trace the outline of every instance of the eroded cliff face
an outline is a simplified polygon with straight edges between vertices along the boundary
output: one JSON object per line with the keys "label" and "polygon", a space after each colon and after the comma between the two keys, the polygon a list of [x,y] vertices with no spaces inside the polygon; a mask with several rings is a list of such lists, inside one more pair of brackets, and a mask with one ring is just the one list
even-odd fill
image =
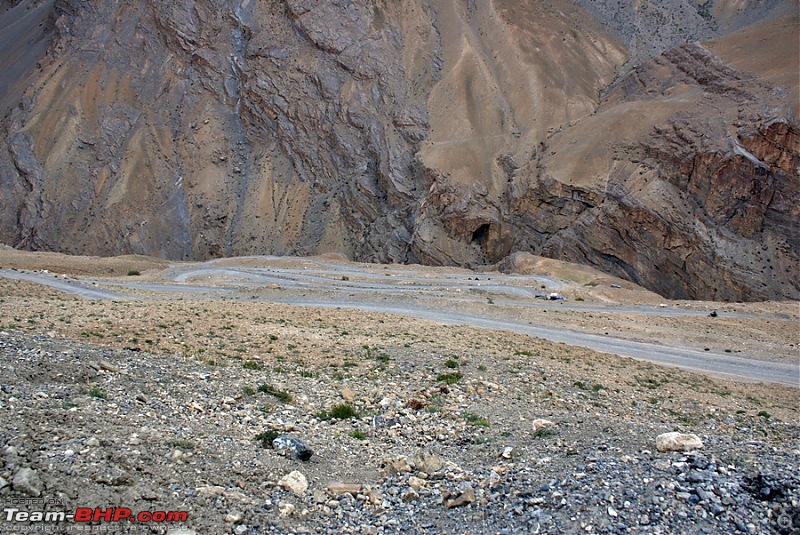
{"label": "eroded cliff face", "polygon": [[771,20],[765,44],[739,51],[751,34],[738,34],[707,45],[679,45],[682,39],[707,37],[736,26],[743,13],[754,19],[796,2],[746,2],[731,14],[718,2],[677,1],[669,33],[644,24],[672,5],[651,2],[615,11],[601,2],[586,10],[573,2],[320,0],[204,0],[120,2],[26,0],[0,3],[0,26],[31,37],[31,47],[3,45],[2,145],[0,152],[0,240],[18,247],[104,255],[138,253],[180,259],[249,254],[309,254],[338,251],[356,260],[468,265],[492,263],[517,250],[584,262],[636,281],[667,296],[743,299],[798,298],[798,125],[790,81],[798,52],[789,46],[781,61],[764,59],[762,49],[787,39],[797,41],[797,18]]}
{"label": "eroded cliff face", "polygon": [[538,167],[517,190],[513,225],[541,236],[539,248],[531,248],[534,253],[590,264],[671,297],[734,300],[798,296],[798,246],[800,242],[800,195],[798,127],[789,91],[733,69],[702,45],[694,44],[674,48],[639,67],[613,84],[595,114],[580,124],[594,136],[572,129],[549,138],[547,155],[536,162]]}

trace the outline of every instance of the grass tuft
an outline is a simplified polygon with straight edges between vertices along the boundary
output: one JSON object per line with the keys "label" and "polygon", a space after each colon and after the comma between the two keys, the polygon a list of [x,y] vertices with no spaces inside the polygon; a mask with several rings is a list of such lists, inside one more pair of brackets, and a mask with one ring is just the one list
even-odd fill
{"label": "grass tuft", "polygon": [[290,402],[292,399],[292,395],[289,393],[276,388],[268,383],[265,383],[258,387],[258,391],[272,395],[280,401],[285,402]]}
{"label": "grass tuft", "polygon": [[321,420],[342,419],[358,418],[359,416],[358,412],[350,405],[346,403],[342,403],[335,406],[329,411],[322,410],[314,415],[316,417]]}
{"label": "grass tuft", "polygon": [[88,395],[95,398],[105,400],[108,396],[106,392],[100,388],[95,386],[90,388],[87,392]]}
{"label": "grass tuft", "polygon": [[467,421],[473,425],[483,427],[489,427],[490,423],[488,419],[479,415],[475,413],[468,412],[463,415]]}

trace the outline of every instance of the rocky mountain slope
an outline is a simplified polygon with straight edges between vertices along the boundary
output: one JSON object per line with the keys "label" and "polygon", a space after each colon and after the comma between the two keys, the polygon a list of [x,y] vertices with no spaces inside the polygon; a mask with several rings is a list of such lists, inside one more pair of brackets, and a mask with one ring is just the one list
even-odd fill
{"label": "rocky mountain slope", "polygon": [[339,0],[319,1],[186,0],[166,3],[149,0],[120,3],[66,0],[0,1],[0,110],[3,114],[0,157],[0,240],[16,247],[93,254],[140,253],[178,259],[259,253],[288,254],[335,252],[366,261],[472,265],[496,262],[516,250],[590,264],[669,296],[739,300],[800,297],[800,252],[797,1],[773,0],[727,2],[678,0],[636,3],[575,1],[517,2]]}

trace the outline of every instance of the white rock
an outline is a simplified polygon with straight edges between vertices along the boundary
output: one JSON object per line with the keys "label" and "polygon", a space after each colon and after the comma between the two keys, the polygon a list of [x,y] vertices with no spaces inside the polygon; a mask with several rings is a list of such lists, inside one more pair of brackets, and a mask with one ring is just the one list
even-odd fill
{"label": "white rock", "polygon": [[300,496],[304,494],[308,488],[309,484],[305,476],[298,471],[293,471],[282,478],[278,483],[282,487],[286,488],[296,495]]}
{"label": "white rock", "polygon": [[231,511],[225,516],[224,521],[230,523],[237,523],[241,521],[243,517],[243,514],[239,511]]}
{"label": "white rock", "polygon": [[284,502],[279,505],[279,517],[285,518],[294,514],[296,507],[290,503]]}
{"label": "white rock", "polygon": [[676,451],[687,451],[702,448],[703,444],[700,438],[694,434],[686,434],[678,432],[670,432],[659,435],[656,439],[656,447],[659,452]]}

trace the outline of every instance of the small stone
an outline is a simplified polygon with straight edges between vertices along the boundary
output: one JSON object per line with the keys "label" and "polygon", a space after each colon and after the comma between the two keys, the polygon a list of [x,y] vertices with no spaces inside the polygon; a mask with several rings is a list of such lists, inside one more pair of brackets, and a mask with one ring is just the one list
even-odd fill
{"label": "small stone", "polygon": [[95,437],[91,437],[86,441],[85,445],[88,447],[96,447],[100,445],[100,441]]}
{"label": "small stone", "polygon": [[711,494],[707,491],[699,487],[695,490],[695,492],[700,499],[704,501],[711,501]]}
{"label": "small stone", "polygon": [[224,518],[225,522],[232,523],[238,523],[242,520],[243,516],[243,513],[239,511],[231,511]]}
{"label": "small stone", "polygon": [[279,486],[283,487],[295,494],[299,496],[303,495],[309,487],[308,481],[304,475],[298,471],[293,471],[285,476],[278,482]]}
{"label": "small stone", "polygon": [[666,471],[670,469],[672,465],[669,461],[658,461],[654,463],[654,468],[657,470],[662,471]]}
{"label": "small stone", "polygon": [[43,485],[37,473],[29,468],[25,467],[18,470],[13,479],[13,486],[14,490],[27,494],[33,497],[39,497],[41,494]]}
{"label": "small stone", "polygon": [[656,439],[656,447],[659,452],[676,451],[687,451],[695,449],[702,448],[703,444],[700,438],[694,434],[686,434],[678,432],[672,432],[659,435]]}
{"label": "small stone", "polygon": [[234,529],[234,534],[237,535],[243,535],[249,531],[247,530],[249,530],[247,526],[243,524],[239,524],[241,525],[237,525]]}
{"label": "small stone", "polygon": [[427,474],[433,474],[443,468],[444,464],[444,460],[440,457],[433,455],[424,454],[421,458],[415,458],[414,463],[418,471],[424,472]]}
{"label": "small stone", "polygon": [[418,492],[414,488],[409,488],[402,494],[401,499],[405,502],[409,502],[418,500],[420,496]]}
{"label": "small stone", "polygon": [[101,369],[115,373],[121,373],[121,369],[117,367],[104,360],[100,360],[102,361],[99,361],[98,365]]}
{"label": "small stone", "polygon": [[350,388],[345,386],[340,392],[341,396],[344,400],[348,402],[352,402],[355,398],[355,394],[354,393]]}
{"label": "small stone", "polygon": [[507,460],[511,460],[513,459],[514,449],[513,447],[505,447],[502,452],[501,455],[502,458]]}
{"label": "small stone", "polygon": [[285,435],[283,435],[276,438],[272,441],[272,446],[278,454],[288,457],[294,457],[302,461],[307,461],[312,457],[313,452],[301,439]]}
{"label": "small stone", "polygon": [[355,483],[350,483],[334,482],[328,485],[326,489],[329,493],[335,496],[346,494],[356,495],[362,491],[363,485]]}
{"label": "small stone", "polygon": [[279,505],[279,517],[285,518],[294,514],[296,507],[290,503],[284,502]]}
{"label": "small stone", "polygon": [[388,475],[411,471],[408,459],[405,457],[398,457],[396,458],[390,458],[383,461],[383,466],[381,469],[381,474]]}
{"label": "small stone", "polygon": [[387,418],[379,415],[375,415],[372,420],[372,425],[377,429],[391,429],[400,425],[400,422],[398,418]]}
{"label": "small stone", "polygon": [[184,528],[175,528],[167,531],[165,535],[199,535],[195,530]]}
{"label": "small stone", "polygon": [[411,488],[415,490],[419,490],[420,488],[424,486],[425,482],[424,480],[415,476],[411,476],[410,478],[409,476],[408,482]]}
{"label": "small stone", "polygon": [[195,491],[198,495],[205,496],[212,496],[210,497],[220,496],[224,493],[225,489],[221,486],[211,485],[196,487]]}
{"label": "small stone", "polygon": [[0,489],[2,489],[8,486],[9,485],[7,480],[2,477],[0,477]]}
{"label": "small stone", "polygon": [[470,487],[469,487],[454,498],[447,499],[444,503],[445,507],[449,508],[453,508],[466,505],[475,501],[475,495],[474,490]]}
{"label": "small stone", "polygon": [[619,515],[618,514],[616,511],[616,510],[609,506],[607,510],[609,516],[615,518]]}
{"label": "small stone", "polygon": [[368,500],[370,504],[374,505],[378,505],[382,504],[384,499],[382,491],[378,489],[373,489],[368,495]]}
{"label": "small stone", "polygon": [[532,423],[532,430],[535,432],[542,428],[551,427],[555,425],[555,423],[549,420],[543,419],[535,419]]}
{"label": "small stone", "polygon": [[68,449],[64,451],[64,456],[66,457],[70,457],[74,456],[75,452],[75,451],[71,449]]}

